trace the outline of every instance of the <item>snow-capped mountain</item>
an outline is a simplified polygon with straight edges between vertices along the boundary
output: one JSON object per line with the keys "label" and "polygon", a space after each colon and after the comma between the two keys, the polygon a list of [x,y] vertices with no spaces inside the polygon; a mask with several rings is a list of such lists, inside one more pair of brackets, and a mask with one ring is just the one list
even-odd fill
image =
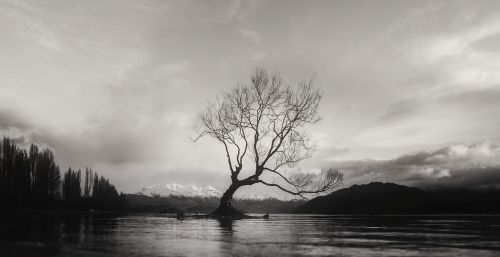
{"label": "snow-capped mountain", "polygon": [[184,185],[173,183],[164,183],[162,184],[157,184],[145,187],[140,190],[138,194],[150,196],[160,196],[164,197],[171,196],[197,197],[221,197],[223,193],[214,187],[207,185],[199,186],[201,185]]}
{"label": "snow-capped mountain", "polygon": [[252,200],[264,200],[271,197],[268,196],[265,196],[257,194],[251,193],[237,193],[232,197],[235,199]]}
{"label": "snow-capped mountain", "polygon": [[[173,196],[196,197],[201,197],[212,198],[210,197],[220,198],[223,193],[215,187],[208,185],[199,185],[193,184],[189,185],[185,185],[174,183],[161,183],[163,184],[158,184],[147,186],[141,189],[137,194],[149,196],[157,196],[166,197]],[[252,193],[239,192],[233,197],[236,199],[263,200],[270,197]]]}

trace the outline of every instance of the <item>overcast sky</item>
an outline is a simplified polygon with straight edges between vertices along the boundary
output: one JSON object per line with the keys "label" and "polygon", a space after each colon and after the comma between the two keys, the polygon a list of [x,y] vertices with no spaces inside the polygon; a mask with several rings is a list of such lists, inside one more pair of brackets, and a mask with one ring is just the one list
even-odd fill
{"label": "overcast sky", "polygon": [[423,186],[443,184],[473,186],[500,185],[500,1],[199,1],[107,0],[83,1],[42,1],[0,0],[0,128],[3,134],[17,139],[20,144],[36,143],[52,148],[61,167],[92,168],[111,179],[121,192],[134,192],[147,185],[168,182],[211,184],[223,189],[230,182],[222,148],[210,139],[194,144],[189,140],[196,117],[218,93],[244,80],[258,67],[278,72],[292,85],[315,74],[324,94],[321,106],[322,122],[308,129],[318,146],[315,156],[301,165],[310,168],[333,166],[344,169],[347,184],[386,181]]}

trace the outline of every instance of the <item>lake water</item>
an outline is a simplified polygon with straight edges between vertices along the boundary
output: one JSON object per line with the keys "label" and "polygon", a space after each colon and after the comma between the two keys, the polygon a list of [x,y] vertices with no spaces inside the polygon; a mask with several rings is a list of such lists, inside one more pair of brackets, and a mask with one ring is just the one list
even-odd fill
{"label": "lake water", "polygon": [[326,216],[304,215],[272,215],[269,220],[257,219],[241,220],[226,222],[205,219],[189,220],[178,220],[167,215],[57,214],[51,213],[25,214],[21,213],[0,214],[0,256],[168,256],[314,256],[500,256],[500,216]]}

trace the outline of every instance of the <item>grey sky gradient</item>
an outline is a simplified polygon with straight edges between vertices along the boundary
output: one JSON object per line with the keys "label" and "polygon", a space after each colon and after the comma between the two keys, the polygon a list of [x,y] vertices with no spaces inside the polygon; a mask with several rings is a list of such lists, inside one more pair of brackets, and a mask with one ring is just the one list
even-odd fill
{"label": "grey sky gradient", "polygon": [[[123,192],[133,192],[146,185],[167,182],[211,184],[222,188],[229,183],[222,148],[212,141],[206,139],[195,145],[189,140],[196,117],[219,92],[247,79],[257,66],[278,72],[292,85],[315,74],[324,94],[321,110],[323,121],[309,130],[319,147],[312,159],[303,163],[302,167],[317,168],[333,165],[345,169],[347,184],[368,182],[373,180],[392,181],[415,185],[456,184],[459,178],[470,178],[471,185],[480,186],[480,178],[500,177],[498,145],[500,136],[500,1],[200,1],[106,0],[84,1],[40,1],[0,0],[0,128],[4,134],[26,144],[33,142],[53,148],[59,164],[79,168],[89,166],[108,177]],[[440,149],[459,149],[458,155],[444,154],[444,162],[419,162],[420,153],[430,159]]]}

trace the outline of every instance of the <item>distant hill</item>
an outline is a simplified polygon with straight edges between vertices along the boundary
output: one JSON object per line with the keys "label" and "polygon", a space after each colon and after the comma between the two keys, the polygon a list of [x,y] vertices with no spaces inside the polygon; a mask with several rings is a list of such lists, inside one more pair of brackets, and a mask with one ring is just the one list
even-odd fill
{"label": "distant hill", "polygon": [[170,203],[167,199],[161,198],[157,198],[143,195],[133,194],[125,194],[124,197],[128,205],[128,211],[135,212],[159,213],[176,213],[179,209],[175,206]]}
{"label": "distant hill", "polygon": [[500,213],[500,190],[488,190],[444,189],[425,191],[419,188],[404,186],[392,183],[371,182],[373,183],[361,185],[356,185],[336,191],[328,195],[315,198],[309,201],[297,209],[296,213],[339,214],[426,214],[449,213]]}
{"label": "distant hill", "polygon": [[304,200],[289,200],[285,201],[274,198],[265,198],[263,199],[234,199],[233,204],[236,208],[248,213],[259,213],[263,214],[268,212],[271,213],[293,213],[298,207],[302,206],[305,202]]}

